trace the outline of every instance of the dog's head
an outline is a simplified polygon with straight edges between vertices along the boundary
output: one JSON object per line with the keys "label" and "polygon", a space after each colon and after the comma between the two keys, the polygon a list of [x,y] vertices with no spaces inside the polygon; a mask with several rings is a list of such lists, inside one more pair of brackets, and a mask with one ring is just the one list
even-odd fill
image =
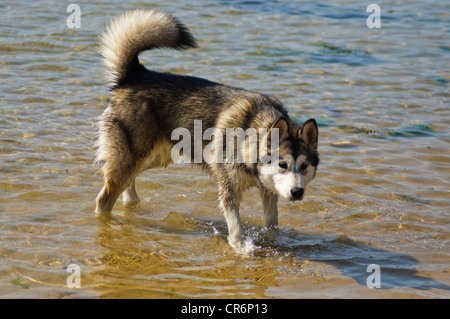
{"label": "dog's head", "polygon": [[[291,201],[302,200],[308,183],[314,178],[319,161],[317,149],[318,143],[318,130],[316,121],[313,118],[308,120],[301,126],[288,122],[284,117],[280,117],[271,127],[268,134],[268,142],[266,146],[279,144],[277,148],[271,150],[271,155],[275,152],[279,156],[271,156],[271,161],[266,161],[259,163],[258,168],[260,180],[264,187],[273,193]],[[279,138],[278,143],[270,143],[272,133],[274,129],[278,129],[278,134]],[[267,151],[271,148],[267,146]]]}

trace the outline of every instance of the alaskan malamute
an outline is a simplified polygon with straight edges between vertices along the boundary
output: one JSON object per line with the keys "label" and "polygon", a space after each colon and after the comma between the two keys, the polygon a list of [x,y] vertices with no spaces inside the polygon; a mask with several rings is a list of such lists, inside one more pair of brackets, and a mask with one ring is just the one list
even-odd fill
{"label": "alaskan malamute", "polygon": [[[196,47],[196,42],[185,26],[170,14],[154,11],[137,10],[125,13],[113,20],[101,38],[100,52],[109,71],[108,76],[112,86],[109,104],[100,119],[97,160],[104,163],[102,170],[105,183],[96,200],[96,214],[109,214],[121,193],[124,203],[135,203],[139,201],[135,188],[135,177],[146,169],[166,166],[174,162],[174,148],[179,140],[175,133],[177,129],[190,134],[190,145],[199,145],[201,151],[214,145],[214,160],[205,161],[202,156],[198,162],[198,153],[184,149],[182,154],[185,160],[190,158],[217,179],[220,204],[226,219],[229,233],[228,241],[231,246],[238,249],[244,244],[243,232],[239,215],[239,205],[244,191],[253,186],[258,187],[263,202],[266,227],[278,226],[277,197],[295,201],[303,199],[306,186],[314,177],[319,161],[317,149],[318,143],[318,129],[315,119],[309,119],[302,125],[295,124],[281,103],[274,97],[220,84],[200,78],[148,70],[138,62],[138,53],[157,48],[184,49]],[[252,129],[268,133],[255,142],[250,142],[249,135],[239,138],[205,137],[205,132],[210,127],[226,135],[229,129],[241,129],[246,132]],[[237,160],[236,154],[226,157],[230,149],[247,151],[246,155]],[[201,134],[194,134],[195,125],[200,120],[202,125]],[[277,154],[276,158],[258,155],[249,160],[254,153],[268,155]],[[196,136],[203,140],[199,143],[195,140]]]}

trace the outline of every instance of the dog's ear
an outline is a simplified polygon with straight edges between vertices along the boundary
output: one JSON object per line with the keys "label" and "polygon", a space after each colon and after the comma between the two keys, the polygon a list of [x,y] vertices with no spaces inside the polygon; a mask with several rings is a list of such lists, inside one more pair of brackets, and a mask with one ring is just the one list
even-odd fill
{"label": "dog's ear", "polygon": [[317,149],[318,143],[318,128],[315,119],[308,119],[303,125],[299,131],[298,136],[298,138],[315,149]]}
{"label": "dog's ear", "polygon": [[272,138],[271,137],[271,133],[274,128],[278,129],[279,142],[287,137],[288,137],[288,126],[286,118],[282,117],[281,117],[277,119],[277,120],[272,126],[270,129],[268,136],[268,139]]}

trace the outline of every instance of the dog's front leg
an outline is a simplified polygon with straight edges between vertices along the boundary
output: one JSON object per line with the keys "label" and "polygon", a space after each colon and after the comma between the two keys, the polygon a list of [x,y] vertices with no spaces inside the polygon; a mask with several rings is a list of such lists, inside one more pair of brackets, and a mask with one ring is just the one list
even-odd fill
{"label": "dog's front leg", "polygon": [[228,241],[230,245],[234,248],[239,249],[243,247],[244,241],[242,225],[241,225],[239,213],[239,208],[235,207],[226,206],[222,205],[229,232]]}
{"label": "dog's front leg", "polygon": [[220,204],[224,214],[227,223],[228,229],[229,234],[228,239],[229,244],[234,248],[239,249],[243,247],[244,241],[244,234],[241,223],[240,219],[239,210],[239,205],[240,203],[239,196],[233,196],[233,193],[229,191],[221,191],[219,197],[220,195]]}
{"label": "dog's front leg", "polygon": [[276,226],[278,226],[278,210],[277,208],[278,196],[275,195],[267,191],[260,188],[260,194],[262,199],[264,211],[265,221],[265,227],[268,228],[272,228]]}

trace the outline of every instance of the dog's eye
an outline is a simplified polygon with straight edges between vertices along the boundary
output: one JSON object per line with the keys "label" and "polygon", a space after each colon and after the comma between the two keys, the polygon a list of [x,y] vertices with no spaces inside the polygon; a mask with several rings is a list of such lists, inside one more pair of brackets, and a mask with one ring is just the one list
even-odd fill
{"label": "dog's eye", "polygon": [[288,167],[287,163],[285,162],[280,162],[279,165],[279,167],[283,169],[287,169]]}
{"label": "dog's eye", "polygon": [[308,166],[304,163],[300,166],[300,171],[305,171],[306,170]]}

